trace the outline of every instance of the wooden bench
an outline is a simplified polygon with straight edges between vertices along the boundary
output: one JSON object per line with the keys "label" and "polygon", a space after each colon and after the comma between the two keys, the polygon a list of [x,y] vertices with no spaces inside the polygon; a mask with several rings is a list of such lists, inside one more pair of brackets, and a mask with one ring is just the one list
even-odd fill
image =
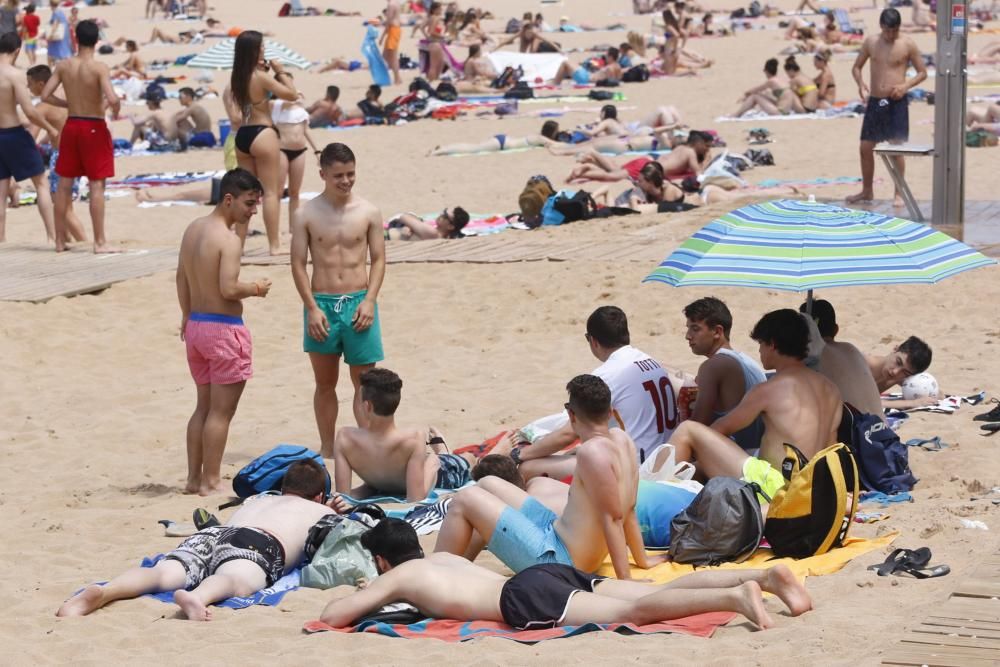
{"label": "wooden bench", "polygon": [[929,156],[934,156],[934,147],[925,145],[902,144],[896,145],[884,143],[876,145],[874,149],[875,154],[880,155],[893,180],[896,189],[901,195],[913,221],[924,222],[924,218],[917,203],[902,174],[898,172],[894,160],[889,158],[896,156],[906,157]]}

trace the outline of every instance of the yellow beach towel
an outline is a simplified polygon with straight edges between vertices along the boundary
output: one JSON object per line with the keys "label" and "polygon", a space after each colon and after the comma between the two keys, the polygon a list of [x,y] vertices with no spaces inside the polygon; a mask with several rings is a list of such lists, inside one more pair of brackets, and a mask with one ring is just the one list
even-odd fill
{"label": "yellow beach towel", "polygon": [[[876,538],[868,539],[853,537],[846,540],[843,546],[823,554],[801,559],[783,558],[775,558],[769,549],[760,549],[749,559],[741,563],[726,563],[716,567],[718,569],[765,569],[780,563],[786,565],[801,579],[807,576],[816,576],[834,573],[842,568],[853,559],[866,553],[889,546],[900,533],[893,532]],[[651,579],[654,583],[663,584],[695,571],[695,566],[668,562],[656,566],[648,571],[632,567],[632,576],[637,579]],[[611,577],[615,576],[614,569],[609,558],[599,570],[598,574]],[[707,567],[699,567],[698,570],[712,569]]]}

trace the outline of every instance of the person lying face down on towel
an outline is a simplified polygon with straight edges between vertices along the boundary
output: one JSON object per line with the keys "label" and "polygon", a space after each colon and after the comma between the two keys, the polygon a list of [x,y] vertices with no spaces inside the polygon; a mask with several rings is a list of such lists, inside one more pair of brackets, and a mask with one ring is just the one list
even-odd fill
{"label": "person lying face down on towel", "polygon": [[768,570],[723,570],[692,573],[662,586],[590,575],[567,565],[550,563],[532,566],[509,579],[455,555],[438,552],[425,557],[413,527],[401,519],[385,519],[361,537],[362,545],[372,553],[380,576],[363,588],[327,603],[320,620],[334,627],[350,627],[388,603],[405,601],[430,618],[503,622],[519,630],[591,623],[631,623],[642,625],[713,611],[728,611],[741,613],[763,630],[774,624],[762,600],[762,591],[773,593],[787,606],[793,617],[812,609],[812,598],[787,567],[780,564]]}
{"label": "person lying face down on towel", "polygon": [[249,499],[224,525],[207,528],[188,538],[151,568],[134,567],[103,585],[91,585],[64,603],[55,614],[61,617],[86,615],[114,601],[135,598],[148,593],[174,591],[174,599],[189,620],[208,621],[213,615],[208,605],[235,596],[246,597],[272,584],[300,563],[310,528],[331,511],[323,502],[326,486],[326,471],[314,460],[304,460],[291,465],[283,478],[281,495],[262,495]]}
{"label": "person lying face down on towel", "polygon": [[617,578],[630,578],[629,551],[638,567],[645,569],[664,561],[666,556],[647,556],[635,511],[639,473],[635,444],[623,430],[608,427],[612,393],[603,380],[594,375],[580,375],[568,382],[569,401],[566,405],[572,426],[582,443],[577,450],[575,472],[565,507],[560,517],[549,507],[513,484],[493,477],[484,478],[479,485],[459,490],[450,505],[437,542],[436,551],[462,555],[473,561],[484,546],[516,573],[540,563],[560,563],[591,572],[596,571],[610,554]]}
{"label": "person lying face down on towel", "polygon": [[[427,430],[398,428],[393,418],[401,398],[402,381],[396,373],[384,368],[373,368],[360,375],[360,388],[367,427],[343,427],[338,433],[334,444],[335,474],[335,488],[338,493],[346,493],[357,499],[383,495],[405,495],[409,502],[424,500],[432,488],[458,489],[472,481],[470,471],[476,460],[473,454],[440,454],[428,448],[444,442],[432,429]],[[338,511],[347,511],[347,505],[338,498],[333,502]],[[352,488],[352,479],[354,472],[362,479],[363,485]]]}

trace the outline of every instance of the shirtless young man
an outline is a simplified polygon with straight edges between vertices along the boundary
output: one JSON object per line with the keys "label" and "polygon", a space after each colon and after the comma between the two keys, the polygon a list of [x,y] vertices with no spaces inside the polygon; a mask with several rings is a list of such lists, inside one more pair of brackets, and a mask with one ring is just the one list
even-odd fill
{"label": "shirtless young man", "polygon": [[[765,375],[759,364],[745,354],[732,349],[730,341],[733,319],[728,307],[720,300],[714,297],[704,297],[686,306],[683,311],[686,318],[686,339],[693,354],[708,357],[699,367],[696,380],[698,394],[691,419],[706,426],[725,416],[736,407],[753,387],[766,381]],[[755,419],[751,425],[732,434],[731,438],[744,450],[753,449],[759,446],[763,425],[760,419]]]}
{"label": "shirtless young man", "polygon": [[557,87],[565,78],[570,78],[576,83],[581,85],[593,83],[600,83],[611,80],[620,81],[622,76],[622,69],[618,62],[620,53],[617,47],[609,47],[605,55],[605,65],[599,69],[592,72],[582,66],[575,66],[568,59],[562,62],[552,81]]}
{"label": "shirtless young man", "polygon": [[[867,354],[865,357],[879,392],[884,392],[899,384],[908,377],[922,373],[930,366],[932,359],[932,350],[924,341],[915,336],[910,336],[886,355]],[[922,398],[908,401],[904,400],[891,400],[883,401],[882,405],[903,410],[937,402],[937,398]]]}
{"label": "shirtless young man", "polygon": [[55,614],[62,617],[87,615],[114,601],[135,598],[148,593],[174,591],[174,600],[189,620],[207,621],[212,619],[211,604],[235,596],[248,596],[274,583],[297,565],[301,559],[310,528],[331,510],[323,504],[327,478],[327,472],[314,460],[295,462],[284,475],[280,496],[262,495],[248,499],[225,525],[207,528],[188,538],[151,568],[135,567],[116,577],[105,585],[91,585],[64,603]]}
{"label": "shirtless young man", "polygon": [[384,30],[379,41],[383,48],[382,55],[393,75],[393,82],[397,85],[402,83],[399,67],[399,56],[402,31],[401,26],[400,8],[398,0],[387,0],[387,5],[384,11]]}
{"label": "shirtless young man", "polygon": [[565,508],[560,516],[515,485],[498,480],[487,490],[477,486],[463,489],[455,495],[442,526],[435,550],[464,556],[473,561],[484,543],[497,558],[517,573],[539,563],[558,563],[589,572],[596,571],[609,553],[618,579],[631,578],[628,556],[630,552],[638,567],[646,569],[665,560],[665,556],[647,556],[635,512],[639,473],[634,443],[624,431],[607,427],[611,411],[611,392],[606,383],[595,375],[579,375],[568,383],[569,400],[565,406],[575,433],[583,443],[577,450],[575,471]]}
{"label": "shirtless young man", "polygon": [[[301,208],[292,222],[291,268],[295,285],[304,304],[304,351],[309,354],[315,377],[314,409],[321,441],[321,454],[328,458],[333,457],[338,411],[337,385],[342,354],[349,368],[354,390],[353,411],[358,427],[367,427],[360,387],[360,376],[384,358],[376,299],[385,275],[385,242],[381,213],[373,204],[352,193],[356,177],[356,157],[349,147],[341,143],[331,143],[324,148],[320,157],[320,175],[325,185],[324,191]],[[311,254],[314,273],[310,281],[307,263]],[[370,269],[365,271],[368,257],[371,261]]]}
{"label": "shirtless young man", "polygon": [[201,104],[196,101],[195,91],[189,87],[184,87],[179,90],[179,99],[182,109],[174,114],[171,121],[173,135],[181,140],[182,146],[199,147],[212,147],[216,145],[216,139],[212,130],[212,119],[209,113]]}
{"label": "shirtless young man", "polygon": [[53,217],[53,208],[48,189],[44,184],[45,168],[33,138],[23,126],[17,112],[19,106],[31,123],[45,129],[49,135],[58,138],[59,131],[34,107],[22,72],[13,65],[20,52],[21,41],[16,32],[0,34],[0,243],[5,241],[6,208],[11,181],[31,180],[38,195],[38,205],[48,240],[52,241],[56,238]]}
{"label": "shirtless young man", "polygon": [[[56,171],[59,176],[55,205],[55,232],[57,253],[66,249],[66,217],[72,195],[73,178],[87,175],[90,190],[89,205],[94,235],[94,249],[96,253],[117,252],[116,248],[110,246],[105,235],[105,201],[104,196],[106,179],[114,175],[114,157],[111,136],[105,121],[105,104],[111,107],[114,119],[118,118],[121,102],[111,85],[108,67],[95,59],[95,46],[100,32],[94,21],[84,20],[75,27],[80,51],[77,55],[58,62],[42,93],[42,100],[60,107],[68,107],[69,116],[61,136]],[[56,97],[55,92],[61,86],[65,89],[66,101]]]}
{"label": "shirtless young man", "polygon": [[326,93],[323,99],[316,101],[305,110],[310,114],[309,128],[336,126],[343,115],[343,111],[338,102],[340,91],[339,87],[333,85],[326,87]]}
{"label": "shirtless young man", "polygon": [[363,588],[326,604],[320,620],[335,627],[347,627],[391,602],[406,601],[430,618],[503,622],[519,630],[591,623],[631,623],[642,625],[713,611],[733,611],[744,615],[762,630],[773,626],[773,621],[766,608],[760,592],[774,593],[795,617],[813,608],[810,594],[785,565],[777,565],[767,570],[723,570],[692,573],[662,585],[611,579],[588,574],[564,564],[535,564],[510,579],[452,554],[434,553],[425,557],[413,527],[400,519],[385,519],[361,537],[361,543],[373,556],[380,576]]}
{"label": "shirtless young man", "polygon": [[[457,489],[471,482],[471,468],[476,462],[474,455],[438,454],[429,450],[430,436],[427,430],[397,428],[394,417],[400,401],[402,382],[396,373],[384,368],[374,368],[363,373],[360,378],[360,390],[366,426],[361,428],[344,427],[338,432],[334,446],[335,484],[337,493],[346,493],[357,499],[380,495],[405,495],[409,503],[424,500],[432,488]],[[360,487],[352,488],[352,476],[355,472],[364,481]]]}
{"label": "shirtless young man", "polygon": [[247,225],[256,212],[263,190],[259,181],[247,170],[236,169],[226,173],[220,185],[220,201],[210,214],[191,222],[182,238],[176,275],[178,300],[182,311],[181,340],[185,342],[189,367],[197,389],[197,404],[187,426],[188,477],[185,492],[206,495],[223,493],[220,470],[230,424],[247,381],[252,375],[252,344],[250,335],[242,320],[242,300],[249,297],[266,297],[272,283],[267,278],[250,283],[239,280],[242,243],[234,228]]}
{"label": "shirtless young man", "polygon": [[143,140],[151,140],[158,137],[168,141],[174,138],[174,128],[167,113],[162,108],[163,95],[157,92],[149,92],[145,101],[147,109],[150,113],[144,116],[129,115],[129,117],[133,125],[133,129],[130,139],[132,143]]}
{"label": "shirtless young man", "polygon": [[468,50],[468,59],[465,61],[463,69],[463,78],[467,82],[489,86],[497,77],[498,73],[488,58],[482,54],[481,45],[477,44],[472,44]]}
{"label": "shirtless young man", "polygon": [[[868,102],[862,126],[860,148],[862,180],[862,191],[847,198],[848,203],[873,200],[874,148],[876,144],[887,141],[892,144],[904,144],[909,138],[908,91],[925,80],[928,74],[920,51],[912,38],[900,35],[901,18],[898,10],[890,8],[882,11],[880,19],[881,34],[866,37],[852,69],[853,77],[857,83],[860,97]],[[863,81],[862,68],[871,59],[870,88]],[[904,175],[905,165],[903,156],[893,156],[899,175]],[[904,206],[901,194],[897,189],[894,204],[898,207]],[[917,73],[911,78],[906,78],[907,70],[911,65]]]}
{"label": "shirtless young man", "polygon": [[[719,476],[737,477],[758,484],[769,498],[786,484],[780,469],[785,455],[784,442],[795,446],[810,460],[817,452],[836,442],[843,406],[839,390],[830,380],[805,366],[809,340],[809,327],[796,310],[782,309],[765,314],[754,327],[751,337],[758,342],[762,367],[777,371],[769,380],[752,388],[735,408],[709,426],[690,420],[683,422],[669,441],[675,448],[677,461],[694,461],[700,472],[708,478]],[[764,429],[758,456],[752,456],[727,437],[751,424],[758,416],[763,419]]]}
{"label": "shirtless young man", "polygon": [[[851,343],[834,340],[839,332],[834,307],[827,300],[813,300],[811,314],[823,343],[818,362],[814,369],[835,383],[844,401],[852,405],[863,413],[882,417],[882,405],[878,389],[865,356]],[[807,304],[803,303],[799,309],[800,313],[806,313]]]}

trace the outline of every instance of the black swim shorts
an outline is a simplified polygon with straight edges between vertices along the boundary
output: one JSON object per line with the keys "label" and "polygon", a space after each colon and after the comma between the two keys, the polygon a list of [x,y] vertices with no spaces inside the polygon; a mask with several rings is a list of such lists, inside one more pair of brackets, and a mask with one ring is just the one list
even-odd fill
{"label": "black swim shorts", "polygon": [[899,100],[871,97],[868,102],[863,121],[861,132],[861,140],[877,143],[884,142],[902,143],[908,140],[909,132],[908,107],[908,100],[905,96]]}
{"label": "black swim shorts", "polygon": [[499,603],[502,617],[507,624],[519,630],[549,628],[562,624],[572,596],[579,591],[593,592],[595,585],[607,577],[589,574],[567,565],[550,563],[532,566],[513,576],[502,588]]}

